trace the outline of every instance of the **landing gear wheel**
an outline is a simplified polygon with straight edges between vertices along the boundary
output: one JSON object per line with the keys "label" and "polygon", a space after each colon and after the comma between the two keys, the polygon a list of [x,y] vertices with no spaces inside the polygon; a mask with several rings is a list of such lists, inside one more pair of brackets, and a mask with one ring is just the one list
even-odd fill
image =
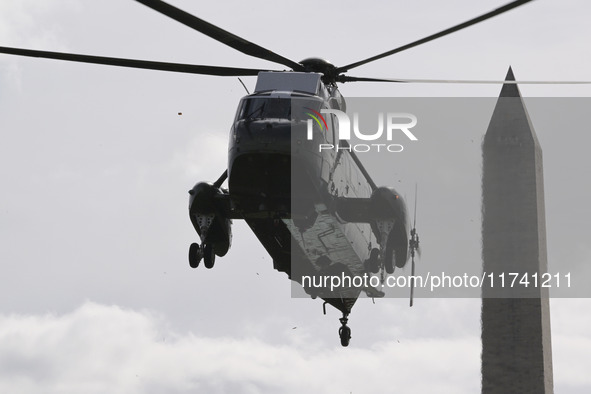
{"label": "landing gear wheel", "polygon": [[205,244],[203,250],[203,252],[204,264],[206,268],[210,269],[214,266],[215,260],[215,253],[212,245],[210,244]]}
{"label": "landing gear wheel", "polygon": [[200,246],[196,243],[192,243],[189,248],[188,259],[189,257],[189,264],[191,268],[197,268],[200,263],[203,256]]}
{"label": "landing gear wheel", "polygon": [[349,344],[351,336],[351,330],[348,326],[344,325],[339,329],[339,333],[341,344],[343,347],[347,347]]}
{"label": "landing gear wheel", "polygon": [[379,271],[380,266],[379,257],[379,249],[375,248],[373,248],[370,253],[369,262],[369,269],[371,273],[378,273]]}
{"label": "landing gear wheel", "polygon": [[339,319],[342,325],[343,326],[339,328],[339,335],[342,347],[347,347],[349,344],[351,337],[351,330],[347,325],[348,320],[347,318],[347,314],[344,314],[342,318]]}
{"label": "landing gear wheel", "polygon": [[386,249],[386,253],[384,265],[387,273],[390,274],[394,273],[394,252],[395,251]]}
{"label": "landing gear wheel", "polygon": [[390,274],[394,273],[395,257],[396,253],[394,247],[395,235],[394,231],[391,231],[389,237],[387,245],[384,252],[385,253],[384,260],[384,265],[387,273]]}

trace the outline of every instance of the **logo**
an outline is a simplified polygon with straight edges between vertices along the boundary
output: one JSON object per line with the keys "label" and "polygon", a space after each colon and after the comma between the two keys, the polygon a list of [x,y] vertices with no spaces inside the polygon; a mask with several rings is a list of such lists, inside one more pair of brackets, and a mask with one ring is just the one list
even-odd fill
{"label": "logo", "polygon": [[[328,129],[327,123],[325,119],[322,115],[322,114],[310,108],[306,107],[304,107],[304,108],[313,112],[314,114],[307,112],[306,115],[308,115],[314,119],[319,126],[323,131]],[[311,120],[307,123],[310,125],[308,127],[310,130],[311,126]],[[311,139],[310,135],[308,131],[308,139]],[[319,119],[318,119],[319,117],[322,121],[321,123]]]}
{"label": "logo", "polygon": [[[400,144],[390,143],[396,138],[403,135],[411,141],[416,141],[419,139],[409,130],[417,125],[418,120],[415,115],[408,113],[378,113],[378,130],[370,133],[361,131],[359,125],[359,113],[353,113],[353,123],[345,112],[334,109],[322,109],[318,112],[310,108],[305,107],[309,112],[305,113],[313,119],[307,119],[307,140],[313,140],[314,136],[313,125],[315,121],[318,125],[321,131],[329,131],[326,120],[322,114],[334,115],[332,124],[338,136],[335,135],[339,141],[346,141],[346,144],[337,145],[325,143],[319,145],[319,151],[326,150],[346,150],[358,152],[381,151],[386,151],[394,153],[403,151],[404,147]],[[358,139],[364,141],[384,141],[384,143],[375,143],[349,144],[353,134]],[[334,127],[336,123],[339,127]]]}

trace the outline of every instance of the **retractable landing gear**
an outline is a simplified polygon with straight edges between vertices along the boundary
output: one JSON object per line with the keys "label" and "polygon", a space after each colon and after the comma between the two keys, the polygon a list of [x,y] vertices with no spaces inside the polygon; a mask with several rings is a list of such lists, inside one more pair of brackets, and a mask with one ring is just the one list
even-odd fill
{"label": "retractable landing gear", "polygon": [[200,263],[202,258],[203,258],[203,254],[199,244],[195,243],[192,243],[189,248],[189,252],[188,256],[189,260],[189,264],[191,268],[197,268]]}
{"label": "retractable landing gear", "polygon": [[215,261],[215,254],[213,246],[210,244],[204,244],[203,247],[204,263],[205,267],[209,269],[213,268]]}
{"label": "retractable landing gear", "polygon": [[342,347],[347,347],[349,344],[351,336],[351,329],[347,326],[348,318],[347,319],[348,314],[343,313],[343,317],[339,319],[342,325],[339,329],[339,335]]}
{"label": "retractable landing gear", "polygon": [[191,268],[197,268],[203,258],[204,264],[206,268],[210,269],[214,266],[215,260],[215,254],[213,246],[209,244],[204,244],[200,246],[196,243],[192,243],[189,248],[189,255],[188,253],[189,260],[189,264]]}

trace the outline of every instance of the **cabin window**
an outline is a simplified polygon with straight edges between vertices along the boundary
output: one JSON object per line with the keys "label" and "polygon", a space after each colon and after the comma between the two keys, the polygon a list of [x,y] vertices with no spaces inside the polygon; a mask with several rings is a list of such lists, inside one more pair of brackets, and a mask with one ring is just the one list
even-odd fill
{"label": "cabin window", "polygon": [[291,100],[284,98],[251,98],[243,101],[237,115],[237,120],[255,120],[268,118],[275,119],[290,119],[291,115]]}

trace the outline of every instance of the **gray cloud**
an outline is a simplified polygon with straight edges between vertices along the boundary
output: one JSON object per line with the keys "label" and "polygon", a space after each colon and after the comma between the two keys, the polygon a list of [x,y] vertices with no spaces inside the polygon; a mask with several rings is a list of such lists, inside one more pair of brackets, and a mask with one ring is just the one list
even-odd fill
{"label": "gray cloud", "polygon": [[[73,312],[64,315],[0,316],[0,391],[15,393],[144,393],[148,392],[171,393],[199,392],[220,393],[238,393],[365,392],[391,387],[404,392],[470,393],[476,389],[478,368],[471,360],[455,359],[458,352],[475,352],[479,346],[476,338],[434,338],[374,344],[369,348],[315,348],[303,346],[273,345],[255,337],[204,337],[191,334],[174,334],[163,318],[146,311],[141,312],[87,302]],[[429,380],[420,377],[429,375]]]}
{"label": "gray cloud", "polygon": [[[443,331],[436,335],[407,338],[403,332],[399,340],[378,340],[366,346],[348,348],[307,346],[306,341],[290,340],[283,344],[273,344],[255,336],[207,336],[175,332],[165,318],[149,311],[139,311],[87,302],[72,312],[60,315],[0,315],[0,391],[20,394],[39,393],[187,393],[191,392],[230,393],[373,392],[390,388],[409,393],[473,393],[479,390],[479,365],[473,361],[480,351],[479,337],[470,335],[451,335]],[[591,386],[585,362],[591,349],[591,340],[577,328],[589,323],[586,317],[580,321],[554,321],[555,373],[556,388],[569,388],[568,392],[582,392]],[[432,310],[432,320],[421,323],[432,326],[445,315],[448,321],[461,321],[463,311],[470,301],[457,301],[463,308]],[[556,300],[552,305],[555,310],[567,311],[588,305],[588,301]],[[414,323],[406,323],[402,330],[408,330]],[[442,301],[425,300],[426,304]]]}

